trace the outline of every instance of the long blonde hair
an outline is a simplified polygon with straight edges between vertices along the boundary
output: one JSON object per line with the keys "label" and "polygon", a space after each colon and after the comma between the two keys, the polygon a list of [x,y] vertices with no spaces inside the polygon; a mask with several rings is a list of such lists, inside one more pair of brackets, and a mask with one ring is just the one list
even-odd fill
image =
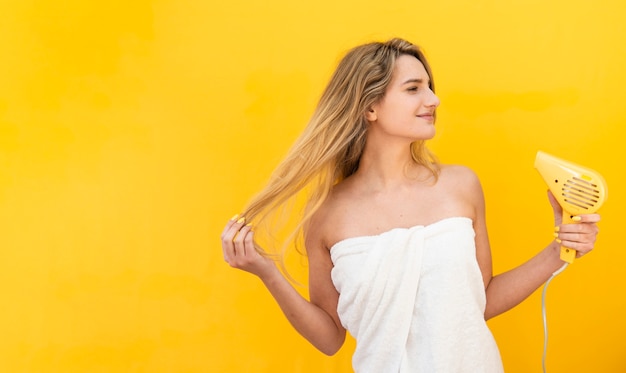
{"label": "long blonde hair", "polygon": [[[285,214],[284,209],[301,192],[306,192],[305,208],[299,221],[282,246],[281,254],[301,236],[302,229],[326,199],[334,185],[351,175],[357,170],[366,139],[368,124],[365,118],[365,111],[383,97],[392,77],[396,59],[402,55],[413,55],[423,64],[430,78],[430,87],[434,92],[434,82],[429,64],[418,47],[403,39],[395,38],[385,42],[375,42],[358,46],[349,51],[340,62],[322,95],[309,123],[283,160],[276,168],[267,184],[251,201],[242,213],[256,228],[261,223],[270,221],[267,234],[271,235],[277,215]],[[427,167],[436,178],[438,174],[437,161],[421,140],[411,144],[411,153],[414,161]],[[263,254],[268,252],[257,247]]]}

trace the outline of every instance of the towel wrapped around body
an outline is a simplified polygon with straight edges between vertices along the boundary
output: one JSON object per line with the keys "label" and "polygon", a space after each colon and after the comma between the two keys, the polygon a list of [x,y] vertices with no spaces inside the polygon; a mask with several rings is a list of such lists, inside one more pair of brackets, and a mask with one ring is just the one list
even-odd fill
{"label": "towel wrapped around body", "polygon": [[477,262],[472,220],[463,216],[444,219],[430,225],[393,229],[378,235],[348,238],[337,243],[331,248],[331,258],[334,264],[332,280],[339,293],[338,313],[343,326],[355,337],[357,344],[353,359],[353,368],[359,373],[409,372],[442,373],[468,372],[475,373],[496,373],[503,372],[499,351],[484,319],[486,296],[480,269]]}

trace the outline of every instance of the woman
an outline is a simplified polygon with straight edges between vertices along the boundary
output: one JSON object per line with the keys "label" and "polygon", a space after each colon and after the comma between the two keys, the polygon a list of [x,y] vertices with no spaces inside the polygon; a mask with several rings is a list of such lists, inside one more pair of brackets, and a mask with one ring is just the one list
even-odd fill
{"label": "woman", "polygon": [[[550,194],[549,199],[554,210],[556,239],[527,262],[508,272],[493,277],[482,190],[477,176],[465,166],[439,165],[424,143],[435,135],[435,111],[439,104],[429,65],[418,47],[399,38],[383,43],[370,43],[354,48],[342,59],[323,94],[308,126],[265,187],[242,213],[227,223],[221,237],[224,257],[231,266],[253,273],[263,281],[295,329],[323,353],[332,355],[343,345],[347,328],[358,342],[352,363],[356,372],[502,372],[502,366],[496,344],[484,321],[514,307],[540,286],[563,264],[559,258],[560,244],[575,249],[579,258],[593,249],[600,217],[596,214],[580,215],[580,224],[561,224],[561,209]],[[298,294],[273,261],[255,242],[253,229],[257,230],[300,192],[307,193],[306,209],[293,237],[302,231],[309,262],[309,301]]]}

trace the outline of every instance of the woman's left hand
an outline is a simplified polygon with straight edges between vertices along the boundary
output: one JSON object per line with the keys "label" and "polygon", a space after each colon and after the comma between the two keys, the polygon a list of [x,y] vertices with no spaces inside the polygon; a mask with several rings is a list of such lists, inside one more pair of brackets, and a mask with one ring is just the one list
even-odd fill
{"label": "woman's left hand", "polygon": [[581,219],[573,224],[562,224],[562,209],[550,191],[549,196],[550,202],[553,208],[555,220],[555,234],[556,240],[560,245],[577,251],[576,257],[579,258],[593,250],[599,231],[597,224],[601,219],[599,214],[585,214],[577,215],[577,219]]}

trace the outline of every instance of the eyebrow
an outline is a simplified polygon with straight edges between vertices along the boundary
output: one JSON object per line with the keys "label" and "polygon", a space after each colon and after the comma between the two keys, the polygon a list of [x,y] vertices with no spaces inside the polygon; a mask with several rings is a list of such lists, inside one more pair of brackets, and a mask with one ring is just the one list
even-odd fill
{"label": "eyebrow", "polygon": [[423,79],[418,79],[412,78],[414,79],[409,79],[405,81],[402,83],[403,85],[411,83],[416,83],[420,84],[425,82],[424,81]]}

